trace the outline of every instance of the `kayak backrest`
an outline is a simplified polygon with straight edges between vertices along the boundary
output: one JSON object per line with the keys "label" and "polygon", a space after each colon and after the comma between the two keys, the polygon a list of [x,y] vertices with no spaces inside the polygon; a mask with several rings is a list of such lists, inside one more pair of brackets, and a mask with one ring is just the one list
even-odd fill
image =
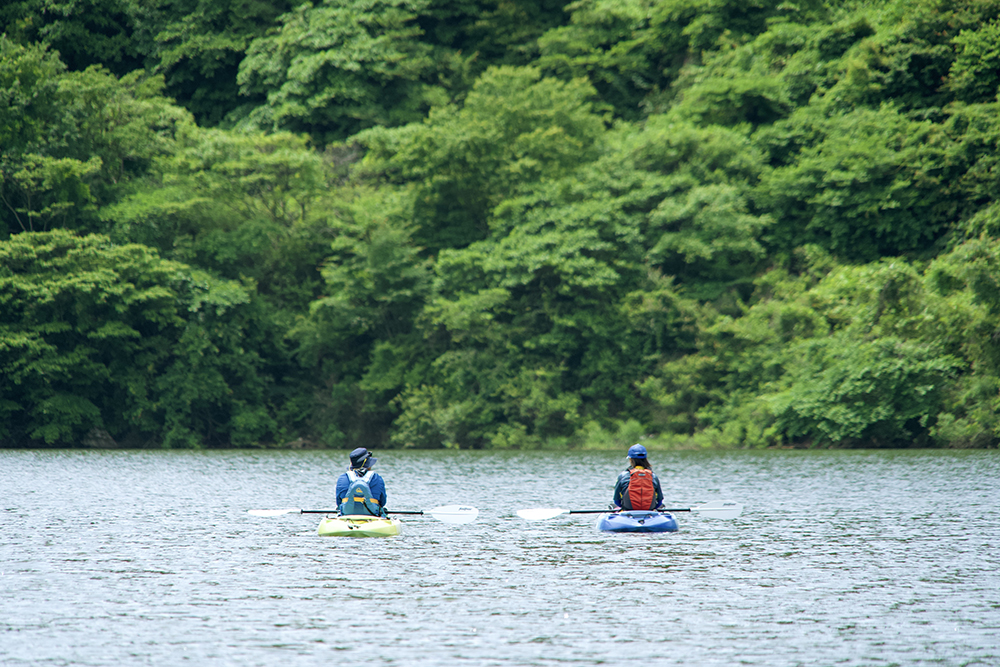
{"label": "kayak backrest", "polygon": [[341,515],[364,515],[381,516],[381,509],[378,502],[373,498],[370,488],[364,480],[359,479],[352,482],[342,503],[340,509]]}

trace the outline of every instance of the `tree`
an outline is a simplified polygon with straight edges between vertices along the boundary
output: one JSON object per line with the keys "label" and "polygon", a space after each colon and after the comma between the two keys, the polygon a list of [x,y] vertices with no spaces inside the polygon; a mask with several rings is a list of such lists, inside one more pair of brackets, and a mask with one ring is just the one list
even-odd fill
{"label": "tree", "polygon": [[776,221],[766,240],[771,249],[786,255],[797,246],[815,242],[843,258],[872,261],[877,257],[928,251],[943,234],[958,212],[958,202],[944,186],[957,174],[949,157],[952,142],[935,123],[910,119],[890,105],[877,110],[859,109],[844,115],[824,116],[819,109],[803,108],[763,137],[773,136],[779,132],[798,136],[801,149],[793,162],[764,174],[754,197],[757,207],[769,211]]}
{"label": "tree", "polygon": [[421,256],[420,248],[413,244],[405,215],[407,201],[386,190],[371,192],[362,189],[340,202],[338,220],[332,221],[337,235],[322,268],[324,295],[310,304],[308,318],[302,318],[288,334],[297,343],[297,355],[303,367],[317,369],[319,399],[313,426],[331,446],[355,442],[386,442],[393,417],[392,401],[406,383],[415,381],[425,370],[425,347],[414,321],[424,305],[430,286],[430,262]]}
{"label": "tree", "polygon": [[310,424],[318,421],[316,399],[321,376],[320,368],[296,363],[293,341],[285,336],[308,311],[310,302],[323,295],[322,264],[339,232],[336,212],[341,208],[328,159],[308,147],[305,138],[289,134],[244,133],[217,129],[203,130],[192,127],[178,135],[177,153],[157,160],[149,176],[131,195],[102,213],[115,241],[139,243],[158,249],[163,257],[196,266],[218,277],[238,281],[250,293],[249,316],[263,370],[272,379],[262,400],[280,419],[283,434],[310,435]]}
{"label": "tree", "polygon": [[96,66],[81,72],[67,72],[59,60],[42,46],[21,47],[0,39],[0,96],[9,101],[0,112],[0,233],[61,227],[86,231],[103,231],[98,210],[120,198],[135,180],[145,175],[154,158],[172,152],[175,133],[191,122],[189,115],[160,96],[162,81],[135,73],[119,79]]}
{"label": "tree", "polygon": [[248,445],[267,437],[276,427],[263,399],[265,380],[259,373],[259,361],[245,334],[248,294],[235,283],[217,280],[181,264],[163,260],[141,245],[115,245],[101,235],[78,237],[63,229],[46,233],[22,233],[0,244],[0,410],[3,415],[0,437],[19,443],[74,444],[91,428],[105,429],[114,437],[128,441],[161,440],[164,446]]}
{"label": "tree", "polygon": [[147,54],[150,69],[164,77],[166,92],[192,113],[201,126],[215,126],[221,123],[231,123],[247,114],[249,109],[264,103],[266,98],[262,93],[242,98],[237,80],[240,65],[254,40],[263,38],[279,25],[279,17],[292,9],[294,4],[289,0],[159,0],[154,19],[144,17],[141,23],[154,43]]}
{"label": "tree", "polygon": [[692,0],[671,0],[664,2],[645,0],[610,1],[606,0],[584,0],[568,5],[572,12],[569,25],[552,29],[539,39],[541,54],[537,64],[545,72],[568,78],[587,76],[606,103],[612,105],[617,115],[633,121],[649,111],[664,111],[663,106],[674,94],[670,89],[683,67],[700,62],[704,55],[718,48],[718,43],[737,44],[767,30],[768,24],[788,20],[808,21],[826,15],[819,2],[807,1],[793,5],[769,0],[703,3]]}
{"label": "tree", "polygon": [[542,76],[538,69],[501,67],[483,73],[461,107],[449,105],[435,109],[425,122],[394,129],[374,128],[354,138],[368,150],[358,176],[376,182],[381,180],[414,186],[415,241],[433,252],[445,247],[461,247],[488,235],[488,218],[493,208],[523,184],[557,177],[594,155],[595,143],[604,131],[603,118],[592,108],[593,89],[584,81],[563,82]]}
{"label": "tree", "polygon": [[308,3],[281,17],[280,31],[252,42],[240,67],[238,82],[244,95],[266,94],[267,102],[250,112],[250,121],[265,129],[309,132],[318,145],[343,139],[365,128],[377,125],[398,125],[422,119],[430,105],[448,99],[437,80],[438,69],[431,57],[431,47],[420,40],[421,31],[415,19],[426,6],[426,0],[389,0],[372,3],[358,0],[328,0],[316,6]]}
{"label": "tree", "polygon": [[43,44],[58,55],[71,71],[81,71],[98,64],[120,77],[143,66],[143,58],[146,54],[145,44],[135,38],[136,16],[139,6],[137,0],[11,0],[0,7],[0,31],[25,45],[32,43]]}

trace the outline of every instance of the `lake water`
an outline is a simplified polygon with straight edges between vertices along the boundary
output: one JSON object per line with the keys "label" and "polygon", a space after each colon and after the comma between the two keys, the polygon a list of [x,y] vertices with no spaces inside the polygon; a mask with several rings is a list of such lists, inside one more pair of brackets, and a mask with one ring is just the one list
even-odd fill
{"label": "lake water", "polygon": [[679,533],[613,536],[595,530],[593,515],[574,515],[530,524],[515,516],[518,507],[604,508],[625,458],[613,453],[377,452],[379,470],[387,481],[390,508],[413,510],[451,504],[472,504],[482,511],[476,524],[449,525],[424,517],[403,517],[403,535],[382,540],[316,537],[317,515],[248,516],[247,508],[329,508],[345,452],[0,451],[0,665],[241,665],[769,665],[1000,665],[1000,451],[654,453],[652,459],[670,505],[681,506],[719,499],[744,502],[744,515],[728,521],[678,513]]}

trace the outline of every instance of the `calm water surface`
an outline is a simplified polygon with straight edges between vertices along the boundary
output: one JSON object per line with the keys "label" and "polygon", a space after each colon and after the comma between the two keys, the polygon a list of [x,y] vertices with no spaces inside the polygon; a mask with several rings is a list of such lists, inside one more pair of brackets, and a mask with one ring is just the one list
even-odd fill
{"label": "calm water surface", "polygon": [[624,454],[578,453],[380,452],[378,468],[387,481],[390,509],[426,509],[445,504],[471,504],[481,509],[478,523],[456,526],[421,517],[405,517],[401,537],[363,540],[316,537],[317,515],[252,518],[247,508],[328,507],[347,454],[322,452],[0,451],[0,664],[7,665],[451,665],[1000,665],[1000,452],[816,452],[660,453],[652,458],[670,504],[684,505],[717,499],[742,501],[747,508],[738,520],[720,520],[680,514],[681,531],[663,535],[607,535],[595,530],[593,515],[576,515],[530,524],[513,515],[521,507],[601,508],[606,505]]}

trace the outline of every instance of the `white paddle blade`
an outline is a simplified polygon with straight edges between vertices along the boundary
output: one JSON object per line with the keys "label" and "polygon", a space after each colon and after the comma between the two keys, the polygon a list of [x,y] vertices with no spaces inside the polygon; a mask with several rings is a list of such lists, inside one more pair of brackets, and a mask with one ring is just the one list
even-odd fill
{"label": "white paddle blade", "polygon": [[724,519],[730,519],[738,517],[742,512],[743,508],[742,504],[731,501],[713,501],[703,505],[690,508],[694,511],[698,512],[706,517]]}
{"label": "white paddle blade", "polygon": [[465,506],[452,505],[450,506],[442,506],[434,508],[425,512],[438,520],[446,523],[459,524],[464,524],[474,522],[478,516],[479,510],[473,507]]}
{"label": "white paddle blade", "polygon": [[268,517],[279,516],[291,513],[300,513],[301,509],[296,508],[292,509],[274,509],[268,510],[254,509],[248,510],[248,514],[255,516]]}
{"label": "white paddle blade", "polygon": [[563,514],[568,514],[570,510],[558,508],[531,508],[529,509],[521,509],[516,512],[518,516],[528,521],[536,521],[550,519]]}

